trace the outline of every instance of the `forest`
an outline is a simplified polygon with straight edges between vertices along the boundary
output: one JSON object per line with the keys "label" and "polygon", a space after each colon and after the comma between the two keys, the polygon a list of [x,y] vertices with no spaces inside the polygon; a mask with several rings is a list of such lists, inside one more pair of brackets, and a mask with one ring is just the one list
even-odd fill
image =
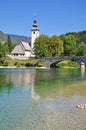
{"label": "forest", "polygon": [[[55,36],[50,37],[47,35],[41,35],[37,38],[36,39],[34,45],[34,51],[36,56],[39,57],[50,57],[67,56],[86,56],[86,31],[82,31],[80,32],[73,32],[67,33],[59,36],[53,35]],[[7,41],[4,42],[0,41],[0,60],[4,57],[5,57],[9,54],[10,54],[13,48],[15,47],[16,43],[13,43],[10,37],[11,36],[8,36]]]}
{"label": "forest", "polygon": [[66,33],[66,34],[59,36],[53,35],[55,36],[50,37],[47,35],[41,35],[36,39],[34,48],[36,56],[41,57],[50,57],[65,56],[86,56],[86,31],[82,31],[80,32],[76,32],[78,33],[74,32]]}

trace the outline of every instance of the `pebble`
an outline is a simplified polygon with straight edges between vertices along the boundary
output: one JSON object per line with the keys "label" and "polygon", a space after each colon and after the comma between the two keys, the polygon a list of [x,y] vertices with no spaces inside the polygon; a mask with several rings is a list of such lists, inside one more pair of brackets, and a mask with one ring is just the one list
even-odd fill
{"label": "pebble", "polygon": [[86,109],[86,104],[82,104],[80,105],[75,106],[78,108],[85,109]]}

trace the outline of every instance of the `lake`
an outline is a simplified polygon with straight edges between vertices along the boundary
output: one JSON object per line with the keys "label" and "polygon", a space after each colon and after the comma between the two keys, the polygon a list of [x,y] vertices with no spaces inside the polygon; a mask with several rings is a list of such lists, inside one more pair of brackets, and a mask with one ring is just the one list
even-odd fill
{"label": "lake", "polygon": [[29,68],[27,69],[0,69],[0,130],[86,130],[86,109],[81,109],[76,107],[76,105],[86,104],[86,72],[82,70],[82,71],[78,69],[43,69]]}

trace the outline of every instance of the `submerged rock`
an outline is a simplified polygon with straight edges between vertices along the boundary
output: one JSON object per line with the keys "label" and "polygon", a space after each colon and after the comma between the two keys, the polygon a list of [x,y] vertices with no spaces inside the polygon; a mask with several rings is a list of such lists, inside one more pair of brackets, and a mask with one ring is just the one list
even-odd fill
{"label": "submerged rock", "polygon": [[75,106],[78,108],[85,109],[86,109],[86,104],[82,104],[80,105]]}

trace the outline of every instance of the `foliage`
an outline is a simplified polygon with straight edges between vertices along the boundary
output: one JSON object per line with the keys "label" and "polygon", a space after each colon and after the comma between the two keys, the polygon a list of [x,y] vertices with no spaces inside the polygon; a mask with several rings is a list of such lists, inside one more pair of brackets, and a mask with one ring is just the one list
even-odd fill
{"label": "foliage", "polygon": [[37,39],[36,37],[35,44],[35,48],[34,48],[36,56],[43,57],[49,57],[50,56],[48,48],[49,44],[49,37],[46,35],[40,35]]}
{"label": "foliage", "polygon": [[[14,59],[15,60],[11,59],[5,59],[5,64],[7,63],[8,66],[12,66],[21,67],[42,67],[43,66],[39,60],[35,59],[24,60],[20,60]],[[0,64],[3,65],[4,63]],[[3,61],[4,61],[4,60],[3,59]],[[5,65],[5,66],[6,66],[7,65]]]}
{"label": "foliage", "polygon": [[71,32],[64,34],[66,35],[62,35],[59,37],[71,35],[74,37],[75,37],[76,41],[76,44],[81,44],[83,42],[85,45],[86,43],[86,31],[82,31],[78,32],[77,33],[75,32]]}
{"label": "foliage", "polygon": [[51,57],[60,56],[63,51],[63,43],[58,36],[54,36],[50,38],[46,35],[41,35],[36,39],[35,44],[35,52],[36,56],[43,57]]}
{"label": "foliage", "polygon": [[5,44],[1,42],[0,43],[0,58],[5,57],[8,52],[8,46]]}
{"label": "foliage", "polygon": [[9,51],[10,52],[11,52],[13,48],[12,44],[13,45],[9,35],[8,36],[6,44],[8,45]]}
{"label": "foliage", "polygon": [[30,60],[24,65],[27,67],[42,67],[42,65],[39,60]]}
{"label": "foliage", "polygon": [[69,34],[70,35],[66,35],[62,37],[62,38],[64,45],[64,55],[67,56],[72,56],[76,55],[76,40],[74,36]]}
{"label": "foliage", "polygon": [[14,63],[14,66],[19,67],[21,66],[21,63],[17,61]]}
{"label": "foliage", "polygon": [[86,31],[82,31],[77,33],[76,34],[77,39],[76,40],[77,44],[81,44],[82,43],[86,44]]}
{"label": "foliage", "polygon": [[70,61],[71,60],[66,60],[68,61],[63,61],[57,64],[57,67],[61,68],[68,67],[75,67],[80,68],[80,65],[78,63]]}
{"label": "foliage", "polygon": [[79,44],[77,48],[77,55],[80,56],[86,56],[86,44],[82,43],[83,44]]}
{"label": "foliage", "polygon": [[5,58],[1,58],[0,61],[0,66],[8,66],[9,61]]}
{"label": "foliage", "polygon": [[50,38],[49,51],[50,52],[52,57],[60,56],[63,52],[64,48],[63,50],[63,43],[59,37],[54,35],[55,36],[53,36]]}
{"label": "foliage", "polygon": [[16,44],[11,43],[10,40],[10,38],[8,41],[4,43],[0,41],[0,58],[6,57],[6,55],[10,53],[10,51],[14,48]]}

